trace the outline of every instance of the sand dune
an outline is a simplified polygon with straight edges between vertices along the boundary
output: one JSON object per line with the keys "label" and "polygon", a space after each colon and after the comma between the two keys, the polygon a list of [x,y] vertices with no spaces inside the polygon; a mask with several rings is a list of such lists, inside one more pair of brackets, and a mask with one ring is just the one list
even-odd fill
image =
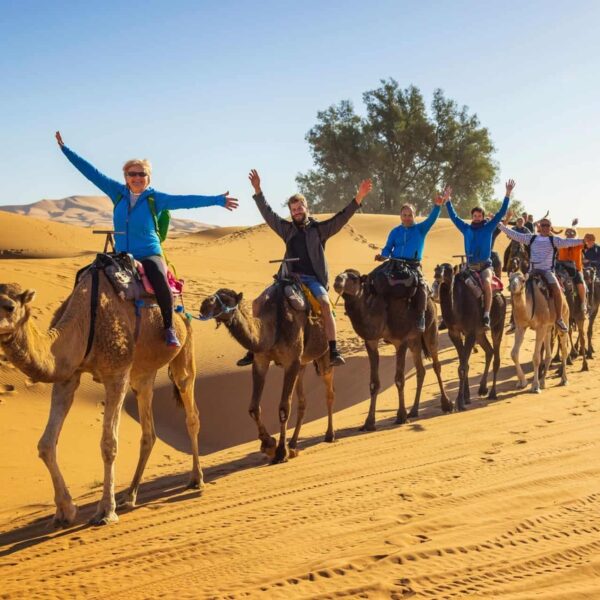
{"label": "sand dune", "polygon": [[[23,205],[8,205],[0,206],[0,211],[29,216],[39,219],[91,228],[98,228],[103,229],[112,228],[112,222],[113,206],[111,200],[105,196],[71,196],[63,199],[55,200],[45,199],[31,204]],[[214,229],[215,226],[188,219],[176,218],[172,216],[170,228],[170,235],[175,236],[182,234]]]}
{"label": "sand dune", "polygon": [[[102,466],[99,449],[102,389],[86,375],[61,436],[58,460],[81,512],[76,527],[56,533],[48,527],[53,509],[51,482],[35,448],[47,419],[50,385],[33,384],[0,358],[0,566],[2,598],[128,597],[235,598],[242,597],[297,598],[597,598],[600,594],[599,453],[600,395],[597,390],[600,362],[591,360],[591,373],[580,373],[580,360],[569,370],[570,386],[562,389],[554,377],[542,395],[517,393],[510,359],[511,335],[504,338],[498,400],[476,399],[466,413],[441,416],[436,379],[428,366],[420,418],[402,427],[393,425],[398,400],[394,384],[394,358],[388,347],[382,348],[381,375],[383,388],[378,405],[377,433],[358,433],[369,404],[367,357],[340,304],[337,309],[341,344],[349,364],[336,372],[336,444],[323,443],[325,406],[322,386],[313,372],[307,372],[308,410],[299,457],[281,466],[270,467],[259,452],[254,425],[247,413],[251,381],[250,370],[234,367],[243,350],[224,330],[209,322],[194,322],[198,372],[196,396],[202,419],[201,445],[207,488],[202,496],[183,488],[191,461],[183,413],[172,401],[166,373],[159,373],[154,409],[158,438],[148,465],[137,508],[122,515],[118,525],[97,530],[85,526],[101,494]],[[43,327],[71,288],[75,273],[101,244],[86,229],[0,212],[0,251],[11,250],[0,263],[0,281],[13,281],[37,290],[34,317]],[[169,255],[186,281],[188,310],[196,310],[203,297],[221,287],[235,288],[251,300],[268,282],[276,267],[267,260],[281,257],[283,244],[265,225],[202,232],[168,241]],[[365,272],[374,266],[373,258],[398,216],[358,215],[326,246],[331,275],[351,266]],[[118,490],[129,484],[137,459],[140,432],[134,400],[128,397],[121,424],[117,472]],[[427,240],[425,272],[462,251],[462,241],[448,221],[440,218]],[[282,371],[272,368],[265,391],[262,414],[273,432]],[[441,337],[443,373],[450,397],[456,396],[456,356],[445,335]],[[481,352],[470,366],[474,392],[482,369]],[[407,405],[413,404],[414,372],[408,371]],[[531,334],[521,356],[531,357]]]}

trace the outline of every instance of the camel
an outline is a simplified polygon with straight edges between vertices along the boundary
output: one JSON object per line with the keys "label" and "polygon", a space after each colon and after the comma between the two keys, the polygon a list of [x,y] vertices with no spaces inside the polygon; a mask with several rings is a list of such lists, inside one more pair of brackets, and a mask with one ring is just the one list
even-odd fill
{"label": "camel", "polygon": [[[297,455],[297,444],[306,409],[306,400],[303,387],[303,377],[307,363],[314,362],[325,385],[328,415],[328,426],[324,441],[332,443],[335,439],[333,424],[333,406],[335,397],[333,382],[333,368],[330,363],[328,343],[322,320],[309,315],[304,311],[292,309],[283,297],[283,286],[278,284],[273,287],[274,293],[261,304],[256,316],[252,315],[252,310],[243,299],[243,293],[223,288],[203,300],[200,309],[201,319],[215,318],[218,327],[222,322],[233,337],[245,348],[253,352],[252,378],[253,384],[249,414],[256,423],[262,452],[271,458],[272,464],[282,463]],[[284,368],[284,378],[279,408],[280,434],[278,443],[268,432],[261,419],[260,402],[267,374],[271,361]],[[294,389],[298,400],[297,421],[293,435],[288,444],[286,432]]]}
{"label": "camel", "polygon": [[104,472],[103,494],[90,524],[104,525],[118,521],[114,488],[114,471],[120,415],[126,392],[130,385],[136,395],[142,430],[139,459],[130,487],[119,497],[119,507],[127,508],[135,505],[140,482],[156,437],[151,407],[154,382],[158,368],[168,364],[176,395],[185,407],[187,427],[193,454],[189,487],[202,488],[203,480],[198,454],[199,415],[194,399],[195,368],[191,325],[185,318],[174,318],[174,325],[182,344],[180,348],[165,346],[162,319],[158,309],[143,309],[138,340],[134,340],[136,318],[134,304],[119,299],[102,271],[98,275],[98,301],[92,346],[86,355],[89,340],[92,276],[89,272],[81,277],[70,295],[57,310],[47,332],[39,331],[30,316],[30,305],[35,295],[34,289],[22,290],[18,284],[0,284],[0,345],[8,360],[34,381],[53,383],[49,419],[38,445],[39,454],[50,472],[55,492],[56,511],[53,522],[57,526],[69,526],[75,521],[77,510],[58,466],[56,449],[61,428],[72,404],[82,373],[87,372],[103,384],[106,393],[101,444]]}
{"label": "camel", "polygon": [[504,270],[508,275],[517,270],[521,270],[521,272],[527,272],[529,268],[529,254],[527,246],[514,240],[511,240],[504,253]]}
{"label": "camel", "polygon": [[589,319],[587,331],[587,358],[592,360],[594,352],[592,341],[593,328],[600,306],[600,274],[592,267],[586,267],[584,270],[584,278],[587,288],[587,298],[589,313]]}
{"label": "camel", "polygon": [[[497,399],[496,386],[497,374],[500,364],[500,349],[503,333],[506,311],[506,301],[502,295],[497,293],[493,295],[490,319],[492,345],[488,339],[482,323],[483,310],[481,300],[475,297],[461,276],[455,276],[455,270],[448,262],[436,266],[434,276],[437,283],[436,289],[439,296],[443,319],[447,326],[449,336],[456,348],[459,359],[459,388],[456,400],[456,406],[459,411],[465,410],[465,405],[470,404],[469,373],[469,358],[476,342],[481,346],[485,354],[485,367],[480,383],[478,393],[482,397],[487,395],[489,399]],[[487,378],[493,356],[493,383],[488,395]]]}
{"label": "camel", "polygon": [[[515,364],[518,379],[517,388],[522,390],[527,384],[520,362],[519,355],[526,328],[534,329],[536,335],[533,359],[533,378],[531,388],[531,393],[538,393],[545,388],[545,380],[550,364],[552,356],[552,338],[553,330],[557,329],[561,356],[562,366],[560,370],[561,376],[561,385],[567,385],[566,366],[567,352],[567,336],[555,327],[556,315],[554,302],[543,294],[535,279],[531,280],[527,274],[517,271],[509,276],[509,290],[511,294],[513,312],[516,326],[514,343],[511,356]],[[567,323],[569,318],[569,309],[567,303],[563,302],[562,317]],[[540,369],[542,349],[545,353],[544,367],[540,376]]]}
{"label": "camel", "polygon": [[[367,275],[362,275],[354,269],[348,269],[335,277],[334,290],[343,297],[347,314],[356,333],[364,340],[370,363],[370,407],[364,424],[360,430],[372,431],[376,429],[375,418],[377,397],[381,386],[379,378],[379,359],[378,342],[383,339],[394,346],[396,353],[396,368],[395,381],[399,398],[399,405],[395,423],[400,424],[406,423],[408,418],[418,418],[419,404],[425,373],[422,356],[431,357],[441,393],[441,408],[444,413],[453,411],[453,406],[444,389],[438,355],[437,310],[431,299],[427,300],[426,317],[426,328],[424,333],[417,330],[417,316],[406,298],[386,298],[381,295],[368,292],[366,288]],[[410,348],[417,374],[417,389],[414,403],[407,416],[404,394],[405,376],[405,360],[408,347]]]}
{"label": "camel", "polygon": [[[581,355],[583,362],[581,371],[588,371],[589,367],[587,361],[588,356],[586,346],[586,330],[585,325],[586,315],[583,309],[582,303],[573,280],[569,274],[561,265],[560,260],[557,264],[556,274],[562,285],[567,304],[568,304],[570,320],[564,322],[569,324],[569,338],[572,349],[570,357],[574,359]],[[573,329],[576,328],[578,335],[576,343],[573,343]]]}

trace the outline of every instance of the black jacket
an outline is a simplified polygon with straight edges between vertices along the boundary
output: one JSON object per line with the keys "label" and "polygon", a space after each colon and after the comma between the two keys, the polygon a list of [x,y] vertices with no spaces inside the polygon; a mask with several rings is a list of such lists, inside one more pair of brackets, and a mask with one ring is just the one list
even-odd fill
{"label": "black jacket", "polygon": [[[347,206],[332,217],[324,221],[318,221],[310,217],[305,227],[307,248],[310,259],[318,281],[328,290],[328,270],[324,252],[325,242],[342,229],[359,207],[358,203],[353,199]],[[259,210],[265,221],[286,244],[298,231],[298,226],[294,223],[282,218],[272,210],[261,193],[253,196]]]}

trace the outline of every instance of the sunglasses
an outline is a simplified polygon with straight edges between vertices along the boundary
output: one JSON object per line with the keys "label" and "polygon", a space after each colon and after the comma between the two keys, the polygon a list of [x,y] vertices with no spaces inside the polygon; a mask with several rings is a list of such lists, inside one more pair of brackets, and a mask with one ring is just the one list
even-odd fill
{"label": "sunglasses", "polygon": [[542,223],[541,222],[540,227],[551,227],[551,224],[547,223]]}
{"label": "sunglasses", "polygon": [[146,177],[147,175],[148,174],[142,171],[129,171],[125,174],[129,177]]}

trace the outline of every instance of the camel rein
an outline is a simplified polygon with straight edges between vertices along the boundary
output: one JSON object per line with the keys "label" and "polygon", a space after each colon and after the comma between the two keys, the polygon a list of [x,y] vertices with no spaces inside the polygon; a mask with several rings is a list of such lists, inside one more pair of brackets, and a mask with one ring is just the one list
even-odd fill
{"label": "camel rein", "polygon": [[219,313],[208,316],[192,317],[198,320],[205,321],[213,319],[218,317],[224,314],[228,314],[237,310],[238,306],[237,304],[233,306],[228,306],[223,302],[218,294],[214,294],[210,297],[217,300],[220,305],[221,309]]}

